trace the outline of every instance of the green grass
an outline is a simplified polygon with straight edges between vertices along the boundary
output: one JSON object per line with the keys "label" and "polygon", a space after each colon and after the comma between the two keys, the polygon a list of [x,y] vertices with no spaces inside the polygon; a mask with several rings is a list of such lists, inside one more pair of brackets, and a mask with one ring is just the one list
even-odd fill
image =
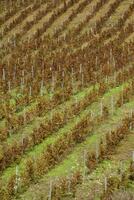
{"label": "green grass", "polygon": [[[61,111],[63,112],[66,107],[69,108],[74,103],[76,98],[77,98],[78,102],[83,100],[86,96],[88,93],[89,95],[93,88],[92,86],[88,88],[86,88],[80,92],[72,96],[71,97],[69,100],[59,105],[53,109],[49,112],[48,113],[44,112],[42,115],[42,117],[34,117],[32,121],[30,121],[32,122],[23,127],[19,129],[19,131],[14,134],[13,134],[7,139],[7,143],[10,144],[15,140],[19,140],[22,136],[26,135],[26,136],[30,135],[30,134],[34,128],[38,128],[42,122],[43,122],[47,119],[50,119],[50,114],[51,112],[54,113],[57,111]],[[29,106],[32,107],[33,107],[33,105]],[[29,107],[26,109],[30,109]]]}
{"label": "green grass", "polygon": [[[73,152],[68,155],[63,161],[45,175],[42,178],[38,186],[40,185],[47,184],[49,180],[51,180],[57,177],[67,176],[76,171],[77,169],[81,171],[82,173],[84,165],[83,164],[83,159],[84,151],[92,152],[95,149],[96,145],[100,140],[100,138],[110,130],[116,128],[119,124],[121,120],[125,115],[126,110],[127,111],[130,111],[134,106],[134,101],[133,101],[126,104],[121,108],[120,108],[116,111],[115,112],[113,116],[112,116],[103,123],[102,124],[101,126],[96,128],[92,136],[88,136],[86,140],[82,143],[77,145],[73,150]],[[111,168],[113,171],[113,164],[109,160],[105,161],[99,166],[99,169],[95,170],[94,176],[96,177],[102,175],[102,170]],[[24,194],[26,198],[29,196],[30,196],[30,190],[27,190],[26,194],[25,192]]]}
{"label": "green grass", "polygon": [[[107,133],[107,131],[113,129],[117,126],[118,126],[121,119],[121,116],[123,116],[123,114],[122,107],[120,110],[119,108],[109,120],[107,120],[107,123],[105,122],[94,132],[92,136],[87,137],[86,141],[81,144],[76,146],[76,147],[73,151],[73,153],[68,156],[69,157],[62,162],[64,163],[62,163],[54,169],[48,173],[48,176],[52,177],[57,176],[65,175],[65,171],[67,175],[70,169],[70,165],[71,166],[75,169],[77,169],[78,165],[80,167],[82,167],[81,164],[78,164],[79,159],[80,161],[81,154],[83,158],[83,156],[82,151],[84,153],[85,148],[88,151],[93,151],[95,147],[97,142],[99,142],[99,141],[103,134]],[[130,109],[134,107],[134,101],[129,103],[128,103],[125,105],[127,109]]]}
{"label": "green grass", "polygon": [[[40,144],[33,147],[32,150],[26,152],[26,154],[22,156],[20,163],[18,164],[19,168],[20,171],[24,169],[25,163],[25,159],[26,161],[27,157],[33,156],[37,157],[44,151],[48,144],[51,144],[56,142],[59,138],[65,134],[69,133],[69,132],[75,125],[77,123],[84,117],[92,110],[93,110],[96,116],[99,114],[100,108],[100,103],[94,102],[96,103],[94,103],[88,107],[87,108],[87,109],[81,112],[80,115],[77,116],[68,123],[56,133],[55,133],[51,136],[46,139]],[[111,95],[115,95],[117,99],[117,97],[122,89],[122,86],[110,90],[109,92],[104,95],[103,99],[105,99],[104,104],[109,103],[109,98],[111,98]],[[8,178],[9,176],[15,172],[16,163],[15,165],[15,162],[12,166],[6,169],[5,170],[2,176],[4,179],[4,180]],[[127,83],[126,83],[122,85],[124,86],[129,84]],[[84,94],[83,92],[83,95],[79,95],[82,97]]]}

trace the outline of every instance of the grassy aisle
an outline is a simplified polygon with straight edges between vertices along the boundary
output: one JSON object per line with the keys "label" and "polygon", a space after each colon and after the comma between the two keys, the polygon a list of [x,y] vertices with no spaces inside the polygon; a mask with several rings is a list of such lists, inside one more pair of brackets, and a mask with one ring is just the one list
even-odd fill
{"label": "grassy aisle", "polygon": [[[111,126],[113,129],[118,126],[122,115],[122,119],[126,114],[126,112],[129,112],[134,106],[134,102],[132,101],[116,111],[115,112],[113,116],[111,117],[98,128],[94,132],[92,136],[87,137],[86,141],[81,144],[76,146],[73,151],[63,162],[53,169],[45,176],[44,177],[40,183],[35,186],[35,187],[38,186],[38,188],[45,191],[45,193],[48,189],[49,182],[51,179],[55,179],[55,177],[59,177],[71,174],[74,171],[78,169],[83,170],[83,166],[79,163],[83,163],[83,154],[85,149],[87,149],[89,152],[89,148],[92,151],[96,146],[96,142],[97,144],[101,137],[103,132],[104,135],[108,130],[109,128],[111,131]],[[32,193],[34,187],[31,186],[27,193],[24,196],[26,197],[23,199],[29,199],[33,198]],[[45,194],[44,191],[43,194]]]}

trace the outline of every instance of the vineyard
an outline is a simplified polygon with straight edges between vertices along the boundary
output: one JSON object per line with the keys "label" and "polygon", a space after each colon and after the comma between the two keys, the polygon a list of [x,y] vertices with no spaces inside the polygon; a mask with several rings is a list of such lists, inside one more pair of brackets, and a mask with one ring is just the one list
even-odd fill
{"label": "vineyard", "polygon": [[0,7],[0,200],[134,200],[134,0],[8,0],[0,0]]}

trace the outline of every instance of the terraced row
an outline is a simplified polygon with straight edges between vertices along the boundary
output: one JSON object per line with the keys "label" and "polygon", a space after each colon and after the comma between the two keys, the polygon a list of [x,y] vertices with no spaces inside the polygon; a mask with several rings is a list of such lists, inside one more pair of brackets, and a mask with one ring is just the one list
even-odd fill
{"label": "terraced row", "polygon": [[[129,103],[118,109],[118,111],[115,110],[114,115],[106,120],[101,122],[101,126],[97,129],[98,125],[96,128],[93,132],[94,134],[87,137],[86,141],[76,146],[73,151],[63,162],[53,169],[46,175],[42,178],[41,182],[40,182],[35,185],[36,189],[37,193],[33,193],[34,186],[32,185],[31,184],[31,189],[28,190],[25,195],[21,196],[25,199],[27,198],[32,199],[33,197],[38,199],[42,196],[46,199],[48,198],[49,192],[49,182],[50,184],[53,179],[53,184],[51,190],[51,198],[55,197],[63,198],[64,200],[64,195],[66,196],[67,195],[66,190],[66,188],[68,193],[68,177],[67,178],[67,186],[64,179],[65,174],[69,175],[70,184],[72,180],[71,177],[73,178],[73,174],[76,172],[76,176],[74,176],[77,179],[71,184],[73,184],[74,182],[78,185],[81,174],[85,173],[85,170],[83,152],[88,152],[90,146],[90,151],[91,153],[94,148],[96,152],[96,145],[102,136],[102,130],[104,136],[106,132],[107,134],[109,128],[111,131],[111,124],[113,128],[114,131],[116,127],[116,130],[119,126],[120,128],[119,123],[121,119],[121,112],[123,114],[122,118],[124,118],[129,115],[126,111],[130,112],[133,107],[133,101]],[[71,185],[70,186],[70,191],[68,194],[70,199],[74,190],[75,185]],[[58,192],[56,190],[56,195],[59,195],[57,196],[52,196],[55,195],[55,186],[56,182],[58,185],[59,183]],[[59,182],[57,179],[57,175],[60,179]],[[62,177],[63,175],[63,183],[62,181],[60,177]],[[78,172],[76,171],[80,171],[80,175]],[[92,167],[91,163],[89,166]],[[38,187],[39,189],[38,191],[37,189]],[[125,132],[124,135],[126,134]],[[71,165],[71,170],[70,168]]]}

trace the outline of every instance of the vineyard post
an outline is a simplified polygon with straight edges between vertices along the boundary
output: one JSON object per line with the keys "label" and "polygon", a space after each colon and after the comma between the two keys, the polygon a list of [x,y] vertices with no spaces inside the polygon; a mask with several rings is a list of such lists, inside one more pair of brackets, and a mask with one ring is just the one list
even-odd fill
{"label": "vineyard post", "polygon": [[29,90],[29,95],[31,98],[32,94],[32,87],[30,85]]}
{"label": "vineyard post", "polygon": [[98,56],[96,56],[95,63],[96,71],[98,67]]}
{"label": "vineyard post", "polygon": [[4,28],[2,28],[2,33],[1,31],[2,34],[2,38],[4,34]]}
{"label": "vineyard post", "polygon": [[16,66],[15,64],[13,75],[13,80],[17,79],[16,78]]}
{"label": "vineyard post", "polygon": [[24,121],[24,125],[26,121],[26,111],[24,107],[23,119]]}
{"label": "vineyard post", "polygon": [[35,152],[32,157],[32,158],[35,164],[36,160],[36,157]]}
{"label": "vineyard post", "polygon": [[43,96],[43,80],[41,80],[40,91],[40,96]]}
{"label": "vineyard post", "polygon": [[62,84],[61,82],[62,86],[63,98],[63,103],[65,99],[64,88],[64,82],[62,80]]}
{"label": "vineyard post", "polygon": [[4,69],[3,67],[2,72],[3,70],[2,77],[3,81],[7,80],[6,79],[5,67]]}
{"label": "vineyard post", "polygon": [[52,200],[52,182],[53,184],[52,180],[50,180],[49,193],[48,200]]}
{"label": "vineyard post", "polygon": [[132,160],[134,163],[134,151],[132,151]]}
{"label": "vineyard post", "polygon": [[7,62],[8,68],[10,65],[9,59],[8,58]]}
{"label": "vineyard post", "polygon": [[98,162],[99,156],[99,146],[98,142],[96,142],[96,146],[95,151],[96,155],[95,153],[96,157],[96,161]]}
{"label": "vineyard post", "polygon": [[114,72],[114,84],[116,87],[116,72]]}
{"label": "vineyard post", "polygon": [[[130,124],[130,130],[133,130],[134,126],[134,122],[133,120]],[[131,108],[130,114],[130,118],[133,118],[133,110]]]}
{"label": "vineyard post", "polygon": [[83,88],[84,82],[84,76],[82,68],[82,64],[80,64],[80,68],[79,71],[81,79],[81,85]]}
{"label": "vineyard post", "polygon": [[15,193],[17,193],[19,185],[20,180],[19,173],[19,169],[17,164],[16,169],[16,173],[15,171],[16,177],[15,183],[14,190],[15,188]]}
{"label": "vineyard post", "polygon": [[12,82],[8,81],[8,92],[11,92],[11,83]]}
{"label": "vineyard post", "polygon": [[108,83],[108,76],[106,74],[105,81],[107,85]]}
{"label": "vineyard post", "polygon": [[63,37],[64,42],[65,41],[66,35],[64,32]]}
{"label": "vineyard post", "polygon": [[71,191],[71,177],[68,177],[68,192],[70,195]]}
{"label": "vineyard post", "polygon": [[114,110],[114,99],[112,95],[111,98],[111,110],[113,116]]}
{"label": "vineyard post", "polygon": [[24,153],[23,147],[24,143],[24,137],[22,133],[21,143],[22,145],[22,153]]}
{"label": "vineyard post", "polygon": [[92,110],[90,111],[91,121],[93,119],[94,113]]}
{"label": "vineyard post", "polygon": [[54,93],[55,82],[54,75],[52,73],[52,77],[51,88],[51,92]]}
{"label": "vineyard post", "polygon": [[74,80],[73,73],[74,75],[73,68],[72,66],[71,78],[72,85],[73,91],[73,95],[74,93]]}
{"label": "vineyard post", "polygon": [[82,71],[82,64],[80,64],[79,74],[80,73],[81,75]]}
{"label": "vineyard post", "polygon": [[62,77],[63,77],[62,81],[61,85],[62,83],[62,87],[63,97],[63,103],[65,99],[64,90],[64,82],[65,74],[63,70],[62,72]]}
{"label": "vineyard post", "polygon": [[90,29],[91,34],[95,35],[94,34],[94,31],[92,26]]}
{"label": "vineyard post", "polygon": [[52,129],[53,117],[53,112],[51,110],[50,115],[51,127]]}
{"label": "vineyard post", "polygon": [[32,78],[34,78],[34,66],[32,64],[31,70]]}
{"label": "vineyard post", "polygon": [[15,35],[14,33],[14,39],[13,41],[14,45],[14,49],[16,46],[16,40]]}
{"label": "vineyard post", "polygon": [[121,104],[123,105],[124,100],[123,93],[124,87],[122,86],[121,99]]}
{"label": "vineyard post", "polygon": [[[12,133],[11,131],[12,131],[11,125],[9,128],[9,132],[7,133],[9,133],[9,137],[11,137]],[[9,115],[10,117],[10,114]]]}
{"label": "vineyard post", "polygon": [[134,117],[133,116],[133,110],[131,108],[130,113],[130,118]]}
{"label": "vineyard post", "polygon": [[[133,88],[134,90],[133,85],[133,80],[131,83],[131,94],[133,94]],[[129,75],[130,77],[130,72]]]}
{"label": "vineyard post", "polygon": [[120,170],[122,176],[123,174],[124,166],[125,166],[123,161],[120,161]]}
{"label": "vineyard post", "polygon": [[84,85],[84,74],[82,72],[82,88]]}
{"label": "vineyard post", "polygon": [[115,58],[116,57],[112,56],[112,61],[114,72],[116,69],[116,65]]}
{"label": "vineyard post", "polygon": [[129,126],[130,131],[133,129],[132,122],[131,123],[130,121]]}
{"label": "vineyard post", "polygon": [[112,137],[112,132],[111,127],[109,133],[108,131],[110,142]]}
{"label": "vineyard post", "polygon": [[104,190],[106,194],[107,188],[107,177],[105,177],[104,180]]}
{"label": "vineyard post", "polygon": [[103,103],[101,99],[100,106],[100,115],[103,116]]}
{"label": "vineyard post", "polygon": [[75,105],[77,109],[78,103],[78,97],[76,95],[75,100]]}
{"label": "vineyard post", "polygon": [[113,53],[111,48],[110,50],[110,64],[112,64],[113,58]]}
{"label": "vineyard post", "polygon": [[24,87],[23,82],[23,78],[21,78],[20,88],[22,93],[23,93],[23,89]]}
{"label": "vineyard post", "polygon": [[22,83],[24,86],[25,82],[25,78],[24,80],[25,76],[25,72],[26,71],[22,70]]}
{"label": "vineyard post", "polygon": [[[49,96],[50,101],[51,103],[53,99],[53,96],[51,92]],[[51,110],[52,108],[52,103],[50,105]]]}

